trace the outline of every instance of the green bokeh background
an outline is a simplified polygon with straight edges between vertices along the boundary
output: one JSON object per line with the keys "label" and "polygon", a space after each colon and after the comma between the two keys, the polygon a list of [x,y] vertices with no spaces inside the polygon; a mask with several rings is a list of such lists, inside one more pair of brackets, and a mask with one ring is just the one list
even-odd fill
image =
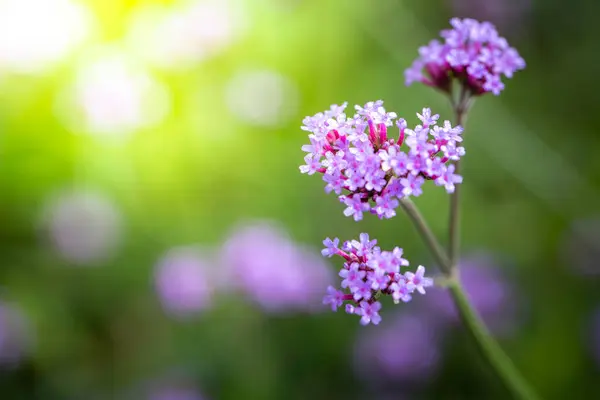
{"label": "green bokeh background", "polygon": [[[318,249],[324,236],[352,237],[368,231],[385,247],[400,244],[411,258],[423,264],[432,260],[404,215],[383,222],[371,217],[357,223],[343,216],[336,198],[323,193],[321,180],[297,173],[307,135],[299,129],[302,118],[344,101],[355,105],[382,98],[391,109],[415,124],[414,113],[427,105],[446,119],[452,114],[445,98],[425,86],[404,87],[403,71],[417,54],[417,48],[435,36],[453,14],[449,1],[247,0],[243,5],[249,25],[243,36],[223,52],[184,72],[150,71],[172,91],[173,109],[165,121],[156,127],[141,130],[119,145],[67,129],[55,115],[55,96],[73,76],[78,55],[94,43],[118,41],[126,31],[129,14],[140,4],[175,2],[86,0],[100,24],[91,42],[42,75],[23,75],[0,72],[0,282],[3,300],[19,304],[30,321],[36,345],[19,367],[0,371],[0,399],[119,399],[140,383],[178,367],[185,368],[208,398],[219,399],[338,399],[379,398],[352,370],[352,347],[360,326],[344,313],[269,317],[240,297],[222,297],[210,311],[191,321],[176,322],[163,313],[150,280],[156,262],[170,247],[190,244],[219,245],[237,222],[253,218],[281,221],[294,239]],[[518,280],[527,301],[527,318],[514,338],[500,343],[545,399],[600,397],[599,370],[588,353],[585,326],[590,315],[600,304],[599,279],[572,274],[573,265],[561,253],[563,237],[573,220],[600,216],[599,95],[600,62],[598,4],[581,2],[536,1],[517,26],[508,24],[504,34],[528,62],[527,69],[516,74],[500,97],[486,96],[477,102],[469,115],[465,141],[463,247],[465,251],[483,249],[507,255],[516,264]],[[114,200],[124,215],[125,236],[115,255],[93,268],[75,268],[64,261],[41,240],[37,222],[48,196],[70,186],[93,188]],[[225,87],[233,75],[241,69],[273,69],[291,79],[299,88],[299,107],[283,126],[273,128],[248,126],[225,108]],[[426,386],[413,394],[398,392],[397,398],[448,399],[506,399],[508,395],[487,368],[466,336],[457,331],[449,341],[441,370]],[[415,201],[440,237],[445,233],[448,200],[444,190],[432,188]],[[583,240],[597,252],[598,238],[587,237]]]}

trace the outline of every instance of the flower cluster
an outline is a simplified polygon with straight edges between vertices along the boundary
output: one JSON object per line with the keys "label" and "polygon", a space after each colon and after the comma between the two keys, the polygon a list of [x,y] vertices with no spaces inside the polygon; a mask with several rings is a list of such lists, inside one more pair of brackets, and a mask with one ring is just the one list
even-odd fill
{"label": "flower cluster", "polygon": [[[307,164],[300,166],[300,172],[310,174],[321,173],[326,184],[325,190],[328,194],[333,191],[346,206],[344,214],[359,222],[366,211],[383,218],[390,218],[396,215],[395,209],[399,206],[398,199],[410,196],[418,196],[423,192],[421,187],[426,180],[433,180],[437,186],[444,186],[449,193],[454,192],[455,184],[462,182],[462,177],[453,173],[456,167],[448,162],[459,160],[465,153],[464,148],[460,146],[462,127],[458,126],[453,127],[448,120],[441,126],[437,125],[438,115],[427,108],[417,115],[422,124],[408,130],[406,121],[402,118],[395,121],[400,133],[397,138],[388,137],[388,127],[392,126],[397,116],[392,112],[386,112],[382,100],[367,103],[364,107],[354,106],[357,112],[351,119],[344,113],[347,103],[340,106],[334,105],[329,110],[304,119],[302,129],[309,132],[310,145],[303,146],[302,150],[308,153],[304,159]],[[408,147],[407,151],[402,150],[403,143]]]}
{"label": "flower cluster", "polygon": [[382,251],[376,244],[377,240],[370,240],[368,234],[362,233],[359,240],[346,241],[339,249],[339,238],[332,239],[328,238],[323,242],[326,247],[322,251],[323,255],[329,257],[336,255],[343,257],[345,262],[338,275],[342,278],[341,287],[349,293],[328,286],[327,293],[322,303],[331,305],[332,310],[336,311],[345,301],[349,301],[345,307],[346,313],[359,315],[361,324],[366,325],[370,323],[377,325],[381,320],[379,313],[382,304],[377,299],[383,294],[391,295],[395,303],[410,301],[415,290],[425,295],[425,288],[433,285],[433,280],[424,276],[425,270],[424,266],[419,266],[415,273],[411,272],[400,273],[400,268],[409,265],[408,261],[403,258],[403,249],[396,247],[391,251]]}
{"label": "flower cluster", "polygon": [[[453,18],[450,22],[453,28],[441,31],[440,35],[444,39],[444,43],[434,40],[419,49],[419,56],[405,72],[406,84],[409,85],[416,81],[432,86],[449,93],[451,89],[451,78],[456,78],[475,95],[491,92],[498,96],[505,86],[501,80],[501,74],[510,79],[515,71],[525,68],[525,62],[516,50],[508,45],[507,40],[499,35],[494,25],[488,22],[479,22],[473,19],[465,19]],[[425,69],[426,75],[422,74]]]}

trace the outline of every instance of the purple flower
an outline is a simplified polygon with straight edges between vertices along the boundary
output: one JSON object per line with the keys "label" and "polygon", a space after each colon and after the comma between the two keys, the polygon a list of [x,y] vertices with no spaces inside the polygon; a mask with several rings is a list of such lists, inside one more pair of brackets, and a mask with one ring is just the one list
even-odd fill
{"label": "purple flower", "polygon": [[[359,221],[366,212],[376,215],[380,218],[391,218],[396,215],[395,209],[399,206],[398,200],[408,196],[419,196],[422,192],[421,187],[426,180],[436,180],[447,172],[446,163],[460,159],[464,154],[464,148],[456,146],[461,140],[462,127],[453,127],[448,120],[438,127],[439,115],[433,113],[429,108],[425,108],[417,115],[422,125],[417,125],[414,130],[408,129],[405,119],[396,120],[399,133],[396,139],[388,131],[388,127],[393,125],[397,114],[385,111],[382,100],[367,103],[364,107],[356,106],[357,113],[350,119],[343,113],[344,107],[335,107],[330,110],[304,119],[303,130],[309,131],[310,144],[302,147],[308,153],[305,157],[305,165],[300,166],[300,171],[309,175],[321,172],[327,194],[334,192],[345,206],[344,215]],[[438,180],[450,193],[460,178],[447,181]]]}
{"label": "purple flower", "polygon": [[344,299],[344,293],[336,289],[332,286],[328,286],[327,290],[327,294],[323,300],[323,304],[327,305],[327,304],[331,305],[332,311],[336,311],[343,303]]}
{"label": "purple flower", "polygon": [[417,116],[421,121],[424,127],[427,127],[431,125],[436,125],[438,118],[439,120],[439,116],[438,114],[432,115],[431,109],[427,108],[423,108],[422,114],[417,113]]}
{"label": "purple flower", "polygon": [[318,171],[321,167],[320,157],[316,156],[313,154],[307,154],[304,159],[307,165],[303,165],[299,167],[301,173],[306,173],[309,175],[311,175]]}
{"label": "purple flower", "polygon": [[367,211],[371,208],[367,202],[363,202],[362,197],[358,192],[351,197],[343,197],[339,198],[348,206],[344,211],[344,215],[349,216],[353,216],[354,220],[357,221],[362,220],[363,212]]}
{"label": "purple flower", "polygon": [[452,68],[457,68],[469,65],[471,60],[468,53],[461,49],[457,49],[455,48],[450,50],[446,58],[447,62],[449,63]]}
{"label": "purple flower", "polygon": [[362,257],[366,256],[373,250],[377,243],[377,239],[371,240],[367,233],[361,233],[359,236],[360,241],[354,240],[349,241],[354,249],[354,252],[357,256]]}
{"label": "purple flower", "polygon": [[358,335],[355,347],[355,367],[357,376],[372,384],[379,386],[383,384],[397,384],[406,392],[406,384],[417,384],[426,382],[433,377],[438,368],[441,355],[441,346],[442,332],[434,321],[421,313],[412,312],[407,314],[394,315],[390,321],[375,330],[361,330]]}
{"label": "purple flower", "polygon": [[468,15],[476,19],[483,20],[488,20],[492,22],[503,31],[510,32],[511,36],[514,36],[526,29],[527,24],[525,20],[532,8],[532,0],[488,0],[484,1],[478,0],[449,0],[454,15]]}
{"label": "purple flower", "polygon": [[423,266],[419,266],[416,271],[416,273],[408,272],[404,273],[408,283],[412,284],[417,291],[422,294],[425,294],[425,290],[424,288],[433,286],[433,279],[424,277],[425,269]]}
{"label": "purple flower", "polygon": [[349,265],[348,268],[345,267],[340,270],[339,276],[343,278],[341,285],[342,288],[348,288],[352,291],[353,288],[358,287],[359,283],[363,282],[366,275],[366,271],[360,269],[360,264],[356,262]]}
{"label": "purple flower", "polygon": [[382,170],[387,172],[388,170],[392,169],[392,170],[396,176],[401,176],[406,174],[409,170],[408,166],[410,159],[407,154],[401,151],[399,146],[395,145],[390,145],[387,150],[387,152],[383,150],[378,154],[382,160]]}
{"label": "purple flower", "polygon": [[399,206],[399,202],[389,194],[383,194],[380,196],[378,196],[375,202],[376,204],[374,210],[378,216],[388,218],[390,218],[396,215],[395,209]]}
{"label": "purple flower", "polygon": [[353,294],[354,302],[358,302],[362,300],[367,300],[371,299],[372,295],[372,290],[371,285],[367,282],[360,282],[352,287],[353,290],[351,290]]}
{"label": "purple flower", "polygon": [[385,172],[381,170],[375,170],[366,176],[365,183],[365,189],[369,191],[375,191],[381,193],[382,189],[388,182],[384,179],[385,175]]}
{"label": "purple flower", "polygon": [[386,271],[381,269],[377,269],[369,277],[371,285],[372,290],[376,290],[386,289],[391,278]]}
{"label": "purple flower", "polygon": [[325,187],[325,192],[328,193],[333,192],[339,195],[341,194],[345,184],[345,179],[339,172],[333,175],[329,174],[324,174],[323,179],[327,184]]}
{"label": "purple flower", "polygon": [[327,168],[327,172],[331,174],[341,170],[345,169],[347,165],[347,161],[343,158],[345,157],[344,151],[340,150],[335,154],[330,151],[325,154],[326,158],[322,163],[322,165]]}
{"label": "purple flower", "polygon": [[454,174],[455,166],[452,164],[445,168],[446,169],[442,173],[435,181],[436,185],[445,186],[448,193],[453,193],[455,189],[455,183],[462,183],[462,176]]}
{"label": "purple flower", "polygon": [[421,195],[422,191],[421,186],[423,185],[424,181],[423,177],[419,176],[412,175],[408,175],[407,177],[400,180],[400,183],[403,187],[402,193],[406,196],[411,196],[417,197]]}
{"label": "purple flower", "polygon": [[409,265],[409,263],[406,259],[402,258],[403,254],[403,249],[398,247],[395,247],[392,252],[391,255],[391,261],[392,265],[396,267],[407,266]]}
{"label": "purple flower", "polygon": [[[346,241],[336,254],[345,260],[343,267],[338,274],[342,279],[340,286],[347,292],[337,290],[330,285],[327,290],[327,294],[322,303],[331,305],[333,312],[346,301],[350,303],[351,307],[346,306],[346,312],[361,316],[361,322],[364,326],[369,323],[378,324],[381,319],[379,315],[381,305],[377,300],[382,295],[391,295],[396,304],[400,301],[409,302],[414,291],[425,294],[424,288],[431,286],[434,282],[429,278],[424,276],[425,270],[423,266],[419,266],[415,273],[410,272],[400,273],[400,267],[407,266],[409,262],[404,259],[402,249],[397,247],[392,251],[383,251],[376,245],[377,241],[370,239],[368,234],[362,233],[359,240]],[[324,242],[340,243],[337,239],[332,240],[328,238]]]}
{"label": "purple flower", "polygon": [[0,301],[0,368],[10,368],[18,366],[23,359],[27,356],[31,349],[33,340],[31,329],[29,322],[19,307],[10,303]]}
{"label": "purple flower", "polygon": [[380,271],[386,272],[392,274],[399,273],[400,269],[394,261],[394,255],[389,252],[377,250],[368,256],[367,261],[367,266],[373,269],[375,272]]}
{"label": "purple flower", "polygon": [[181,247],[169,251],[157,264],[155,275],[155,284],[157,293],[163,306],[169,313],[180,316],[184,316],[197,313],[209,308],[212,304],[212,298],[213,290],[212,285],[209,281],[209,271],[215,266],[195,248]]}
{"label": "purple flower", "polygon": [[339,245],[339,240],[338,238],[334,238],[334,240],[329,239],[331,238],[326,238],[322,243],[326,246],[325,247],[321,252],[323,256],[327,257],[331,257],[336,254],[339,249],[338,247]]}
{"label": "purple flower", "polygon": [[[265,222],[254,222],[236,227],[221,249],[221,257],[224,269],[228,271],[228,283],[243,293],[266,312],[277,313],[295,311],[313,311],[321,309],[322,288],[333,281],[333,275],[324,261],[313,251],[292,241],[283,229],[271,223]],[[334,238],[329,244],[329,251],[340,242]]]}
{"label": "purple flower", "polygon": [[370,303],[367,301],[362,301],[360,304],[360,308],[356,309],[355,313],[361,316],[360,324],[364,326],[370,323],[377,325],[381,322],[381,318],[378,312],[381,308],[381,303],[377,302]]}
{"label": "purple flower", "polygon": [[419,56],[405,72],[406,84],[409,85],[417,81],[449,93],[452,91],[451,79],[456,79],[473,95],[479,95],[488,92],[499,95],[504,87],[500,76],[511,78],[516,71],[525,68],[525,63],[516,50],[508,46],[506,39],[499,36],[494,26],[488,22],[480,22],[468,18],[462,19],[454,18],[449,21],[453,29],[443,30],[440,34],[444,42],[433,41],[419,49]]}
{"label": "purple flower", "polygon": [[397,304],[401,301],[406,303],[413,299],[411,294],[414,290],[414,286],[410,285],[404,280],[400,280],[400,281],[392,283],[390,287],[391,292],[394,303]]}
{"label": "purple flower", "polygon": [[492,92],[495,95],[499,95],[502,90],[504,89],[504,85],[499,77],[495,75],[489,74],[488,74],[483,78],[485,78],[485,82],[483,85],[483,89],[488,92]]}

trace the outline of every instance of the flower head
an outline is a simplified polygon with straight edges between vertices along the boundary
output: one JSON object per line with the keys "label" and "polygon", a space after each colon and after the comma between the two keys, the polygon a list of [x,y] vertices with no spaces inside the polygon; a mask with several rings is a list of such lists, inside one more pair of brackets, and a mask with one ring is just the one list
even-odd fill
{"label": "flower head", "polygon": [[344,112],[347,104],[333,107],[329,110],[304,119],[302,129],[309,132],[310,144],[302,147],[306,153],[300,171],[309,175],[320,173],[326,183],[325,188],[326,193],[334,192],[345,206],[344,214],[359,222],[365,213],[375,214],[380,218],[391,218],[396,215],[395,209],[399,206],[398,200],[408,196],[419,196],[422,192],[422,187],[427,180],[432,180],[439,186],[444,186],[450,194],[454,189],[454,185],[463,181],[448,162],[459,160],[466,151],[460,146],[462,129],[459,125],[454,127],[446,120],[438,126],[439,115],[426,108],[417,114],[421,124],[410,130],[404,118],[395,122],[400,132],[396,138],[389,134],[388,127],[394,126],[395,113],[386,111],[381,100],[356,107],[357,113],[349,119]]}
{"label": "flower head", "polygon": [[335,244],[335,254],[342,257],[345,261],[338,275],[342,278],[341,285],[342,290],[329,286],[323,303],[331,306],[332,310],[336,311],[344,302],[348,302],[345,307],[346,313],[355,314],[361,317],[360,323],[365,326],[370,323],[377,325],[381,320],[379,313],[382,305],[378,300],[381,295],[391,295],[397,304],[400,300],[407,302],[411,300],[411,295],[415,290],[422,294],[426,293],[425,288],[433,285],[433,280],[424,276],[425,268],[420,265],[415,273],[410,272],[400,273],[400,267],[408,265],[408,261],[402,257],[403,253],[402,249],[397,247],[392,251],[383,251],[376,245],[378,241],[370,239],[368,234],[362,233],[359,240],[345,241],[341,249],[337,249],[338,239],[332,240],[328,238],[324,241],[326,248],[322,251],[325,256],[331,254],[332,245]]}
{"label": "flower head", "polygon": [[419,48],[419,56],[405,72],[406,85],[410,85],[414,82],[420,82],[450,93],[452,79],[457,79],[473,95],[479,95],[490,92],[498,96],[505,87],[500,77],[511,78],[516,71],[525,68],[525,62],[514,48],[510,47],[505,39],[499,35],[494,25],[488,22],[481,22],[468,18],[462,19],[454,18],[449,21],[453,28],[441,31],[440,35],[444,41],[433,40],[427,45]]}

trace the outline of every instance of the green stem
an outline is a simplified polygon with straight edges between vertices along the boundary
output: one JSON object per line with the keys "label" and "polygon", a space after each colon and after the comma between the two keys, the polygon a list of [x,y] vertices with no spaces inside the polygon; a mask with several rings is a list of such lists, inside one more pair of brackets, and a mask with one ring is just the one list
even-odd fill
{"label": "green stem", "polygon": [[[450,196],[449,227],[449,233],[448,256],[450,263],[452,269],[456,268],[458,262],[460,246],[460,202],[461,184],[457,184],[454,191]],[[460,99],[457,105],[453,103],[456,119],[455,123],[462,126],[463,128],[466,121],[466,116],[470,102],[467,91],[462,88]],[[460,175],[461,171],[461,162],[459,160],[454,163],[455,169],[454,173]]]}
{"label": "green stem", "polygon": [[400,205],[412,221],[424,241],[429,248],[431,252],[443,273],[448,277],[451,273],[450,264],[442,246],[439,243],[437,239],[429,227],[426,221],[414,203],[407,197],[400,199]]}
{"label": "green stem", "polygon": [[452,278],[447,286],[458,309],[461,319],[478,346],[479,350],[516,399],[529,400],[534,400],[538,398],[534,391],[518,371],[511,360],[494,339],[479,316],[473,308],[458,280]]}
{"label": "green stem", "polygon": [[438,263],[445,276],[444,285],[449,289],[462,321],[470,333],[483,356],[508,389],[517,399],[526,400],[535,400],[539,398],[516,368],[510,359],[504,352],[492,336],[470,303],[459,281],[456,264],[452,264],[422,215],[416,206],[407,197],[399,201],[402,207],[416,228]]}
{"label": "green stem", "polygon": [[[448,251],[451,268],[456,268],[458,261],[460,246],[460,200],[461,184],[457,184],[454,191],[450,196],[449,229],[449,240]],[[460,175],[461,166],[460,164],[460,160],[455,162],[455,169],[454,173]]]}

